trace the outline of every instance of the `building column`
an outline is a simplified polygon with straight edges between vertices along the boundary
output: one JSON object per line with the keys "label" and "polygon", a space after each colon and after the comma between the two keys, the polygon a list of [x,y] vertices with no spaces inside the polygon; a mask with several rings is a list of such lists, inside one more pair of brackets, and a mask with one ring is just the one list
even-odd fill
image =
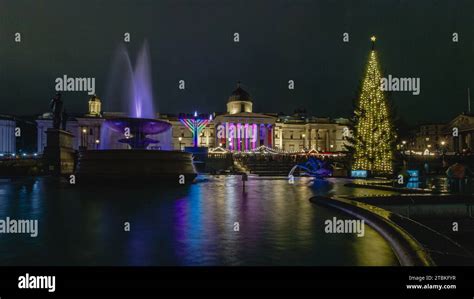
{"label": "building column", "polygon": [[266,138],[265,138],[267,145],[267,147],[270,147],[271,143],[270,137],[271,139],[270,130],[270,124],[266,124],[265,128],[266,134]]}
{"label": "building column", "polygon": [[330,130],[326,129],[325,136],[325,147],[326,147],[325,151],[329,151],[329,131]]}
{"label": "building column", "polygon": [[285,150],[283,148],[283,128],[282,126],[279,130],[279,146],[281,150]]}
{"label": "building column", "polygon": [[256,125],[257,129],[257,137],[255,147],[256,148],[260,146],[260,124],[257,123]]}
{"label": "building column", "polygon": [[308,149],[311,149],[312,147],[312,130],[313,129],[309,128],[308,133]]}
{"label": "building column", "polygon": [[303,145],[303,149],[305,148],[309,148],[309,132],[307,127],[305,125],[304,132]]}
{"label": "building column", "polygon": [[236,150],[240,152],[241,151],[240,136],[240,131],[241,125],[240,123],[236,123],[235,125],[236,131],[235,130],[236,144]]}
{"label": "building column", "polygon": [[267,139],[266,137],[267,141],[268,147],[271,147],[272,142],[271,141],[272,136],[271,135],[271,125],[269,124],[267,124],[266,129],[267,135]]}
{"label": "building column", "polygon": [[234,133],[232,137],[232,148],[235,152],[237,149],[237,143],[236,145],[237,137],[237,128],[236,124],[232,123],[232,126],[234,130],[233,131]]}
{"label": "building column", "polygon": [[262,131],[263,135],[262,137],[263,141],[263,145],[265,146],[269,146],[266,144],[268,143],[267,140],[268,142],[267,135],[268,133],[267,128],[267,124],[264,123],[263,125],[263,129]]}
{"label": "building column", "polygon": [[315,129],[315,149],[318,150],[319,144],[319,129]]}
{"label": "building column", "polygon": [[[335,138],[335,133],[332,131],[334,130],[330,130],[329,134],[330,138],[329,139],[330,147],[330,151],[336,150],[335,149],[336,145]],[[331,145],[333,145],[332,149],[331,146]]]}

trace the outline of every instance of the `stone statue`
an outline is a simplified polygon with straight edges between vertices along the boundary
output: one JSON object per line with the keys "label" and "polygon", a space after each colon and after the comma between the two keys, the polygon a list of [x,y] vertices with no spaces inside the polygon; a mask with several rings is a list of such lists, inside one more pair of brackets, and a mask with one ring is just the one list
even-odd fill
{"label": "stone statue", "polygon": [[53,128],[56,129],[60,129],[61,125],[63,121],[63,102],[61,99],[61,94],[58,92],[53,98],[50,103],[50,108],[52,109],[53,117]]}
{"label": "stone statue", "polygon": [[68,116],[67,111],[66,113],[66,109],[65,108],[62,115],[62,119],[61,124],[62,130],[66,131]]}

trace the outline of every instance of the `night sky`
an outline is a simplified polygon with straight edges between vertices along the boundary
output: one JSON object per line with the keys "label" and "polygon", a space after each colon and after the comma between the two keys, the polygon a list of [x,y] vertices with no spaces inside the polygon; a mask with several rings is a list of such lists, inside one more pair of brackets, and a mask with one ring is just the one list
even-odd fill
{"label": "night sky", "polygon": [[[198,112],[224,112],[227,99],[239,79],[254,98],[254,112],[279,112],[292,113],[295,108],[305,108],[315,116],[348,117],[352,112],[352,100],[356,94],[370,50],[370,35],[378,36],[377,47],[384,73],[400,77],[421,77],[421,95],[415,96],[408,92],[393,93],[392,98],[402,118],[409,123],[447,121],[457,114],[467,110],[467,87],[474,98],[474,1],[399,1],[296,1],[179,0],[161,1],[40,1],[0,0],[0,114],[32,114],[47,112],[50,99],[54,94],[54,80],[64,75],[96,78],[96,91],[107,110],[118,110],[104,94],[113,56],[126,31],[131,33],[131,42],[126,45],[133,59],[144,40],[148,40],[151,56],[154,99],[161,113]],[[65,92],[63,96],[68,112],[87,112],[87,92]],[[22,33],[22,43],[14,43],[14,32]],[[342,43],[343,32],[350,33],[350,43]],[[186,90],[178,90],[179,79],[186,80]],[[459,32],[459,43],[452,43],[452,32]],[[233,43],[233,32],[240,33],[240,43]],[[295,80],[295,90],[288,90],[289,79]]]}

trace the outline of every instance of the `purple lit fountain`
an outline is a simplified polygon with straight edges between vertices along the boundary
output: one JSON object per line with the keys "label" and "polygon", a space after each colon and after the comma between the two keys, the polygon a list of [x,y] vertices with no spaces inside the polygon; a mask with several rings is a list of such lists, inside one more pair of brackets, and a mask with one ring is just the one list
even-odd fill
{"label": "purple lit fountain", "polygon": [[106,121],[106,125],[113,130],[119,132],[124,132],[125,138],[118,140],[119,142],[128,144],[132,149],[146,149],[149,144],[159,143],[160,141],[146,137],[148,135],[152,135],[161,133],[166,131],[170,129],[171,125],[167,122],[162,121],[158,120],[138,118],[115,118]]}
{"label": "purple lit fountain", "polygon": [[[147,43],[145,43],[140,51],[134,69],[132,65],[127,50],[122,45],[117,53],[113,63],[106,95],[106,104],[119,103],[126,116],[112,117],[107,117],[101,129],[101,149],[80,151],[76,172],[81,181],[105,182],[103,180],[133,180],[141,182],[151,180],[155,183],[167,179],[172,180],[177,183],[184,176],[186,182],[192,182],[197,174],[193,164],[192,154],[180,151],[149,150],[147,146],[160,142],[147,136],[167,132],[172,127],[169,122],[156,119],[152,91],[150,62]],[[116,149],[108,147],[114,142],[129,144],[129,149]],[[106,110],[111,111],[112,106],[107,106]]]}
{"label": "purple lit fountain", "polygon": [[[151,79],[150,61],[147,43],[145,42],[139,53],[135,67],[133,69],[127,50],[122,46],[120,47],[114,62],[114,68],[112,74],[112,80],[115,84],[117,75],[125,76],[126,82],[119,82],[121,88],[116,88],[119,86],[109,84],[107,96],[121,102],[126,111],[127,117],[119,117],[110,119],[105,122],[105,129],[110,129],[116,132],[122,133],[124,137],[118,141],[129,145],[133,149],[146,149],[149,144],[156,144],[160,141],[147,137],[147,135],[153,135],[165,132],[172,127],[168,122],[155,119],[156,115],[153,103],[153,97]],[[110,140],[104,140],[102,150]],[[103,131],[103,136],[110,136]],[[119,91],[122,89],[118,94],[112,94],[116,91]]]}

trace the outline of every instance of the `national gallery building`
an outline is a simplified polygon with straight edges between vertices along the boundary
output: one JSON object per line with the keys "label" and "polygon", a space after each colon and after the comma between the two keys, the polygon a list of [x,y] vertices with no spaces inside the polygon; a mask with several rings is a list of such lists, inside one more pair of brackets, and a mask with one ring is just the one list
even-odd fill
{"label": "national gallery building", "polygon": [[[253,99],[239,84],[227,100],[227,112],[220,114],[181,114],[177,115],[159,114],[158,119],[168,121],[172,126],[171,130],[151,137],[160,143],[150,145],[149,149],[179,150],[185,147],[193,146],[196,141],[199,147],[220,148],[235,152],[242,152],[251,151],[261,146],[265,146],[283,152],[294,152],[304,150],[315,150],[319,152],[334,152],[345,151],[345,138],[350,133],[348,119],[335,119],[311,117],[301,113],[297,113],[291,116],[279,115],[275,113],[254,113],[253,108]],[[69,116],[66,125],[66,130],[74,135],[74,148],[98,149],[103,148],[115,149],[128,148],[128,144],[118,143],[124,136],[116,132],[107,132],[109,138],[104,138],[105,131],[103,127],[105,120],[124,115],[120,113],[101,112],[101,100],[96,96],[92,96],[89,100],[89,112],[84,115]],[[42,153],[46,144],[46,130],[52,127],[51,113],[46,113],[37,119],[37,134],[38,154]]]}

